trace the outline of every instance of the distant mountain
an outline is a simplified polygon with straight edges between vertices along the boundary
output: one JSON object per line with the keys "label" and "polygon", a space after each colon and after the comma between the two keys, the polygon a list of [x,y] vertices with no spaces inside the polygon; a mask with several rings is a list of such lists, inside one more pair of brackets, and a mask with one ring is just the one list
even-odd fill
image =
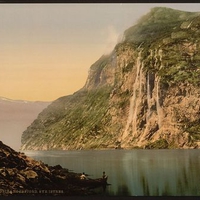
{"label": "distant mountain", "polygon": [[22,150],[29,150],[62,149],[74,149],[137,148],[200,148],[200,12],[186,12],[163,7],[153,8],[153,9],[139,20],[137,24],[131,27],[124,32],[123,41],[117,44],[110,55],[103,56],[91,66],[85,86],[74,94],[69,96],[62,97],[52,103],[48,108],[41,112],[37,119],[29,126],[22,136]]}
{"label": "distant mountain", "polygon": [[50,102],[41,102],[37,101],[35,102],[19,100],[14,100],[3,97],[0,97],[0,140],[7,144],[16,150],[19,150],[21,143],[21,136],[23,132],[34,120],[40,112],[50,104]]}

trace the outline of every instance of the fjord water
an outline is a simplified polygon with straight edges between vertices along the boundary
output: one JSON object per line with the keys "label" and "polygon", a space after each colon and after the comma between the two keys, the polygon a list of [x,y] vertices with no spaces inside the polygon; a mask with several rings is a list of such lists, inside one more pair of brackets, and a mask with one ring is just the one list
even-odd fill
{"label": "fjord water", "polygon": [[102,176],[102,172],[105,171],[108,176],[108,181],[111,185],[106,187],[106,195],[115,196],[191,196],[200,196],[200,150],[79,150],[76,151],[25,151],[26,155],[42,161],[47,164],[54,166],[59,164],[63,167],[78,173],[84,172],[90,175],[89,178],[98,178]]}

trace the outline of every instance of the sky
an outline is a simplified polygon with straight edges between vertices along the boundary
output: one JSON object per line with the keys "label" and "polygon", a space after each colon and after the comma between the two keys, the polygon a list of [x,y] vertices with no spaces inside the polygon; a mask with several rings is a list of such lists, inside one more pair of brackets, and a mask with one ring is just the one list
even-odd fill
{"label": "sky", "polygon": [[200,4],[188,3],[176,3],[166,4],[144,3],[140,4],[136,3],[94,4],[55,4],[0,4],[0,25],[1,29],[0,34],[0,96],[16,100],[43,101],[53,101],[60,97],[72,94],[83,87],[87,78],[90,66],[104,54],[109,53],[114,47],[125,30],[136,23],[139,18],[148,12],[153,7],[161,6],[188,11],[200,11]]}

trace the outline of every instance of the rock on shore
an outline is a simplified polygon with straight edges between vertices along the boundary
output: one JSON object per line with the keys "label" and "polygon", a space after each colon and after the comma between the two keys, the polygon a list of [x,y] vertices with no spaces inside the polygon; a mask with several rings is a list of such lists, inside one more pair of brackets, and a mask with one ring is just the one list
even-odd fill
{"label": "rock on shore", "polygon": [[80,184],[80,174],[68,171],[68,169],[63,168],[59,165],[55,166],[49,166],[40,161],[37,161],[27,156],[23,153],[17,152],[8,146],[4,144],[0,141],[0,196],[15,195],[21,194],[30,195],[64,195],[68,196],[81,195],[87,195],[94,194],[94,191],[90,190],[89,185]]}

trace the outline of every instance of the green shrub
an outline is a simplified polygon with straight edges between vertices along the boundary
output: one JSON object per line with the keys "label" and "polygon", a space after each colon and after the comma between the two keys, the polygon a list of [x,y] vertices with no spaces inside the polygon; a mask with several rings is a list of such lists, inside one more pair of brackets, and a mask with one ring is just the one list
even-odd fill
{"label": "green shrub", "polygon": [[156,140],[155,142],[149,143],[147,146],[146,144],[146,149],[167,149],[168,147],[168,142],[164,139],[158,139],[160,140]]}

